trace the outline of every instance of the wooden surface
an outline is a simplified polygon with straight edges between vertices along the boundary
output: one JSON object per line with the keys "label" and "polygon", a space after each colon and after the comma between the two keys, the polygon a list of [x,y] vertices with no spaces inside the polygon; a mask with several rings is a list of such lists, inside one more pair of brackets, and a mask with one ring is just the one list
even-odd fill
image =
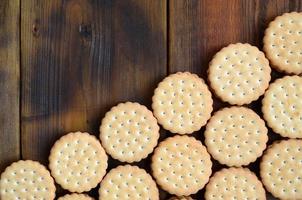
{"label": "wooden surface", "polygon": [[[209,61],[218,50],[230,43],[248,42],[261,48],[264,30],[273,18],[283,13],[296,10],[302,12],[302,0],[292,0],[151,0],[49,0],[0,0],[0,110],[2,111],[0,119],[0,170],[17,158],[38,160],[47,166],[49,149],[59,137],[71,131],[86,131],[97,136],[100,122],[106,111],[119,102],[136,101],[151,108],[151,98],[157,83],[170,73],[187,70],[196,73],[205,79]],[[150,157],[137,164],[150,172]],[[259,160],[248,167],[258,174]],[[258,101],[249,106],[261,115]],[[215,99],[215,110],[227,104]],[[203,129],[193,135],[203,141]],[[110,168],[122,164],[110,158]],[[197,199],[203,199],[203,190],[193,196]],[[271,142],[279,137],[270,130]],[[214,171],[224,167],[214,161]],[[162,130],[161,140],[171,134]],[[161,198],[170,197],[167,193],[161,191]],[[98,196],[95,188],[90,194]],[[273,78],[281,76],[273,71]],[[60,188],[58,194],[67,193]]]}
{"label": "wooden surface", "polygon": [[20,14],[19,0],[9,0],[1,1],[0,2],[0,114],[0,171],[1,171],[12,162],[20,159],[20,143],[19,112],[20,70],[20,57],[19,36],[20,24],[19,20]]}

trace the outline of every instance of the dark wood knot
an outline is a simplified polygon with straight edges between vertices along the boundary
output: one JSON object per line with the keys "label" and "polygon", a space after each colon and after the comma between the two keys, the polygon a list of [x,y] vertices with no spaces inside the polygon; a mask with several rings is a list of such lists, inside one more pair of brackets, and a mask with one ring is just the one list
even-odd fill
{"label": "dark wood knot", "polygon": [[39,24],[37,21],[33,24],[32,28],[32,32],[34,37],[38,37],[40,35],[40,31]]}
{"label": "dark wood knot", "polygon": [[79,33],[80,33],[82,37],[87,38],[91,38],[92,34],[92,28],[90,24],[81,24],[79,27]]}

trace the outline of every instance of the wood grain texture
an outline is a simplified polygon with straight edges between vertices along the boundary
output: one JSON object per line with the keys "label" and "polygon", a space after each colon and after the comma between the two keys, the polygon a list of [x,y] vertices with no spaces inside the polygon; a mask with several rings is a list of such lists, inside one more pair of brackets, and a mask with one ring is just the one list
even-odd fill
{"label": "wood grain texture", "polygon": [[[220,0],[179,0],[175,1],[171,0],[169,3],[169,46],[169,62],[169,73],[187,70],[196,73],[207,81],[207,71],[209,62],[217,51],[231,43],[235,43],[239,42],[252,44],[262,49],[262,40],[265,28],[267,27],[269,22],[273,20],[276,16],[281,15],[286,12],[297,11],[302,11],[302,2],[298,0],[232,0],[228,1]],[[261,97],[259,101],[254,102],[249,106],[261,116]],[[222,103],[218,98],[214,97],[214,111],[222,107],[229,106],[227,103]],[[260,158],[255,162],[248,166],[252,170],[259,176],[259,164]],[[276,140],[282,138],[270,129],[269,134],[270,139],[269,144]],[[204,129],[193,135],[200,139],[204,143],[203,134]],[[214,172],[226,166],[220,165],[217,161],[214,161]],[[197,199],[203,199],[204,189],[193,196]],[[281,74],[273,71],[272,75],[273,79],[281,76]],[[274,199],[269,193],[267,199]]]}
{"label": "wood grain texture", "polygon": [[[166,54],[166,2],[161,0],[145,0],[141,1],[129,0],[125,1],[109,0],[68,0],[63,1],[59,0],[48,1],[34,0],[29,0],[22,5],[21,47],[22,53],[22,150],[24,158],[37,160],[47,165],[50,148],[59,137],[71,131],[86,131],[99,137],[99,127],[101,120],[109,109],[120,102],[135,101],[144,104],[150,108],[153,91],[159,81],[166,76],[167,65]],[[110,159],[110,168],[122,163]],[[149,158],[138,164],[142,166],[149,166]]]}
{"label": "wood grain texture", "polygon": [[197,73],[206,79],[206,73],[209,62],[215,53],[225,46],[231,43],[242,42],[247,42],[262,48],[262,40],[265,29],[270,21],[279,15],[283,14],[284,12],[297,11],[301,10],[301,1],[297,0],[233,0],[229,1],[217,0],[204,0],[200,1],[196,0],[181,0],[177,1],[170,1],[169,8],[170,13],[169,20],[169,73],[173,72],[187,70]]}
{"label": "wood grain texture", "polygon": [[19,82],[20,78],[19,69],[19,57],[20,53],[19,42],[19,24],[20,9],[19,0],[1,0],[0,3],[0,91],[0,113],[1,111],[0,120],[0,172],[12,162],[17,160],[20,158],[19,117]]}

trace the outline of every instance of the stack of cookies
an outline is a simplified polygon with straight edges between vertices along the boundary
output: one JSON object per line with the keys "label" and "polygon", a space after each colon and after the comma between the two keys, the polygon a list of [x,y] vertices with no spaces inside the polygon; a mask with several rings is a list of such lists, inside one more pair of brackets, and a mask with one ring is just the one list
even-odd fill
{"label": "stack of cookies", "polygon": [[[2,200],[17,199],[36,199],[51,200],[55,198],[55,182],[71,193],[57,199],[62,200],[93,200],[85,193],[99,185],[99,200],[108,200],[129,199],[159,200],[159,188],[171,194],[170,200],[193,200],[190,196],[205,188],[204,197],[199,196],[195,198],[208,200],[221,199],[266,199],[266,190],[279,199],[302,199],[302,79],[299,75],[302,71],[302,14],[293,12],[277,17],[269,26],[265,32],[263,53],[257,47],[242,43],[232,44],[222,49],[213,57],[208,69],[208,87],[205,80],[188,72],[180,72],[170,75],[159,83],[152,98],[152,111],[143,105],[133,102],[120,103],[109,110],[101,121],[99,138],[84,132],[69,133],[60,138],[52,147],[49,157],[49,170],[38,162],[27,160],[13,163],[1,174],[0,189],[0,196]],[[213,105],[212,92],[220,99],[230,105],[213,113]],[[262,97],[262,116],[249,108],[248,104]],[[268,146],[268,127],[284,138]],[[151,173],[135,165],[140,161],[146,158],[151,155]],[[260,158],[260,178],[246,166],[254,162],[259,158]],[[271,82],[271,67],[287,75]],[[120,165],[108,171],[108,156],[120,161]],[[205,140],[201,141],[191,134],[205,126],[204,136]],[[160,126],[172,134],[159,143]],[[212,166],[213,159],[223,165],[222,169],[213,173]]]}

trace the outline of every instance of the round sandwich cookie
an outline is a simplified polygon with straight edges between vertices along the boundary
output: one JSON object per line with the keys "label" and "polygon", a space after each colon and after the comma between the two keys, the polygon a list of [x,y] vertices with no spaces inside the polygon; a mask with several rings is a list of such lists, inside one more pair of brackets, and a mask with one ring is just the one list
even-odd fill
{"label": "round sandwich cookie", "polygon": [[296,200],[301,199],[302,195],[302,140],[294,139],[289,139],[276,142],[271,145],[265,153],[260,164],[260,173],[262,181],[267,190],[271,193],[276,197],[282,199],[287,199]]}
{"label": "round sandwich cookie", "polygon": [[158,184],[163,189],[172,194],[179,196],[187,196],[191,194],[194,194],[204,187],[208,181],[211,174],[212,170],[211,171],[212,163],[210,157],[204,145],[193,137],[185,136],[177,136],[172,137],[168,138],[160,143],[158,147],[156,148],[152,157],[152,161],[151,166],[154,178]]}
{"label": "round sandwich cookie", "polygon": [[262,184],[258,179],[256,175],[247,168],[225,168],[215,173],[211,178],[209,182],[206,187],[205,196],[205,200],[228,199],[244,199],[265,200],[266,196],[265,191]]}
{"label": "round sandwich cookie", "polygon": [[271,69],[269,65],[269,61],[265,58],[264,53],[260,51],[257,47],[246,44],[238,43],[236,44],[232,44],[222,49],[215,55],[210,63],[208,71],[208,77],[211,87],[219,98],[228,103],[239,105],[248,104],[258,99],[265,91],[269,84]]}
{"label": "round sandwich cookie", "polygon": [[121,199],[142,200],[159,200],[159,192],[155,182],[149,174],[145,170],[136,166],[127,165],[123,166],[119,166],[109,171],[104,178],[101,183],[99,191],[99,200],[117,200]]}
{"label": "round sandwich cookie", "polygon": [[286,13],[281,16],[276,17],[274,21],[271,22],[265,32],[265,35],[263,40],[264,46],[263,48],[268,58],[271,62],[273,67],[278,70],[290,74],[302,74],[302,51],[301,47],[302,43],[302,13],[293,12],[291,13]]}
{"label": "round sandwich cookie", "polygon": [[196,74],[192,74],[188,72],[179,72],[166,77],[163,81],[159,83],[158,87],[155,89],[153,98],[152,99],[152,106],[154,114],[158,121],[158,123],[162,125],[164,129],[168,130],[173,133],[184,134],[189,134],[194,132],[200,130],[201,127],[205,125],[210,116],[213,109],[212,105],[213,103],[212,97],[210,92],[208,88],[203,79],[199,78]]}
{"label": "round sandwich cookie", "polygon": [[237,166],[247,165],[252,162],[254,162],[257,158],[261,156],[266,146],[268,139],[268,131],[263,120],[250,108],[233,106],[229,108],[224,108],[218,111],[212,116],[207,125],[204,133],[205,137],[205,143],[210,154],[222,164],[230,166]]}
{"label": "round sandwich cookie", "polygon": [[72,194],[68,194],[57,199],[60,200],[93,200],[95,199],[85,194],[79,194],[76,193]]}
{"label": "round sandwich cookie", "polygon": [[100,128],[100,138],[103,146],[108,154],[122,162],[129,162],[127,163],[137,162],[145,158],[152,152],[154,148],[157,144],[159,136],[159,127],[156,119],[151,112],[144,106],[137,103],[128,102],[124,103],[121,103],[114,107],[108,112],[106,114],[102,121]]}
{"label": "round sandwich cookie", "polygon": [[49,158],[49,166],[52,175],[57,183],[61,185],[65,189],[71,192],[75,192],[79,193],[91,190],[91,189],[96,187],[101,181],[106,172],[107,166],[107,162],[108,158],[104,150],[99,141],[96,137],[87,133],[76,132],[74,133],[70,133],[61,137],[54,145],[51,150]]}
{"label": "round sandwich cookie", "polygon": [[189,196],[181,196],[179,197],[175,196],[168,199],[169,200],[195,200]]}
{"label": "round sandwich cookie", "polygon": [[268,90],[266,92],[262,101],[262,108],[263,116],[269,126],[277,133],[284,137],[295,138],[302,138],[302,78],[298,76],[285,76],[285,77],[278,79],[270,85]]}
{"label": "round sandwich cookie", "polygon": [[0,199],[7,200],[37,199],[52,200],[55,198],[55,190],[56,190],[55,186],[54,181],[49,172],[44,166],[39,163],[35,161],[27,160],[22,160],[13,163],[5,169],[5,171],[1,174],[0,187]]}

